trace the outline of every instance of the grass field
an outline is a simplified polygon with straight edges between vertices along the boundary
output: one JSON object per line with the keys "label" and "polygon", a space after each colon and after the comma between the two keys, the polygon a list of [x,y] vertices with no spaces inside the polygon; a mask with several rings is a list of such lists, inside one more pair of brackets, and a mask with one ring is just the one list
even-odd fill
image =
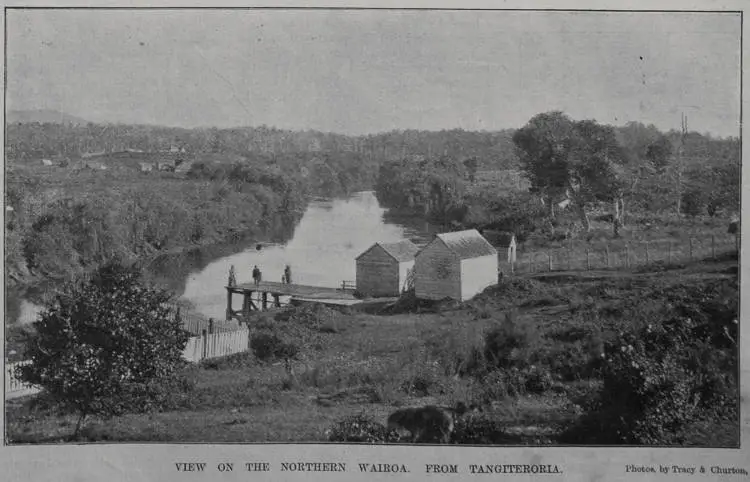
{"label": "grass field", "polygon": [[[460,400],[483,405],[483,416],[502,428],[503,437],[494,443],[519,444],[562,444],[561,434],[582,415],[585,405],[602,387],[595,362],[604,343],[635,323],[641,315],[659,312],[663,294],[718,283],[736,291],[737,259],[727,258],[653,270],[600,271],[545,273],[508,279],[467,303],[446,303],[430,306],[405,300],[379,313],[341,312],[320,308],[262,314],[251,322],[255,333],[272,333],[298,342],[301,352],[293,364],[294,376],[289,377],[282,360],[262,362],[250,352],[187,367],[183,370],[193,390],[174,394],[170,407],[158,413],[89,420],[82,433],[82,441],[247,442],[307,442],[328,440],[328,430],[344,418],[362,415],[381,423],[398,407],[431,404],[451,405]],[[538,390],[520,390],[498,370],[480,378],[471,374],[472,350],[481,345],[487,330],[497,325],[507,312],[514,312],[516,323],[528,329],[534,344],[522,355],[528,364],[546,369],[551,375],[551,383]],[[67,441],[76,423],[75,415],[62,413],[42,397],[13,400],[6,404],[6,434],[10,443],[55,443]],[[685,445],[736,446],[740,437],[736,418],[696,419],[684,428]]]}

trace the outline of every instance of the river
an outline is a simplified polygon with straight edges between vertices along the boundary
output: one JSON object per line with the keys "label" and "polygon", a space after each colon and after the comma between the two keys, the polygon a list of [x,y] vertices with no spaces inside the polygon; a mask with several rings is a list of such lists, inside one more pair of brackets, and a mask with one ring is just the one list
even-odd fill
{"label": "river", "polygon": [[[196,311],[208,317],[224,318],[226,306],[226,293],[224,288],[230,267],[235,266],[237,282],[251,282],[251,271],[256,264],[261,270],[265,281],[280,281],[285,265],[291,265],[293,283],[333,287],[340,286],[342,281],[355,281],[355,258],[376,241],[393,242],[408,238],[417,244],[424,244],[437,229],[419,218],[390,216],[385,208],[381,207],[373,192],[366,191],[353,194],[345,198],[311,200],[298,225],[286,227],[289,234],[279,237],[268,236],[269,241],[259,243],[255,240],[219,248],[195,249],[181,257],[166,257],[155,270],[158,279],[192,305]],[[39,306],[9,292],[5,314],[9,322],[25,323],[34,320]]]}

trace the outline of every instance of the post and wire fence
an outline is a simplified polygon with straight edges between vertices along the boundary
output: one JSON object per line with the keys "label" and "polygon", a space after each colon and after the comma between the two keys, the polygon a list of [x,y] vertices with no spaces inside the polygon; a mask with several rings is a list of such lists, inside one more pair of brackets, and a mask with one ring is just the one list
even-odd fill
{"label": "post and wire fence", "polygon": [[500,271],[506,274],[537,273],[541,272],[622,269],[628,269],[655,264],[666,265],[678,265],[696,261],[717,259],[738,252],[739,240],[735,235],[709,235],[692,237],[680,240],[668,239],[658,240],[603,243],[571,243],[565,247],[547,250],[518,251],[515,262],[500,261]]}

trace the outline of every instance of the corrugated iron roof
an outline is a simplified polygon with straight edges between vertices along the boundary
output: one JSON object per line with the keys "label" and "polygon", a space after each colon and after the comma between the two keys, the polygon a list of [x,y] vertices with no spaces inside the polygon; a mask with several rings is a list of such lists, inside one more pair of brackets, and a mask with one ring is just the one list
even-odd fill
{"label": "corrugated iron roof", "polygon": [[374,244],[355,259],[358,259],[363,256],[376,246],[379,246],[398,262],[412,261],[419,250],[420,249],[409,240],[403,240],[398,242],[386,243],[379,242]]}
{"label": "corrugated iron roof", "polygon": [[413,260],[416,254],[420,249],[409,240],[403,240],[395,243],[378,243],[385,251],[398,261],[401,262]]}
{"label": "corrugated iron roof", "polygon": [[462,231],[437,234],[436,236],[453,252],[461,259],[466,259],[490,255],[498,255],[496,250],[476,229]]}

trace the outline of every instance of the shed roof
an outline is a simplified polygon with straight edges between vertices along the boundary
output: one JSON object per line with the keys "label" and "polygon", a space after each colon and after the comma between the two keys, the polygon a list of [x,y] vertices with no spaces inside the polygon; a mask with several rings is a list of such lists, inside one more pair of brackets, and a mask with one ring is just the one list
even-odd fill
{"label": "shed roof", "polygon": [[412,261],[419,249],[419,248],[410,241],[408,240],[403,240],[398,242],[386,243],[379,242],[374,244],[369,248],[357,257],[357,259],[363,256],[376,246],[380,246],[383,250],[398,262]]}
{"label": "shed roof", "polygon": [[490,255],[496,255],[497,251],[476,229],[462,231],[437,234],[436,236],[455,254],[461,259],[466,259]]}

